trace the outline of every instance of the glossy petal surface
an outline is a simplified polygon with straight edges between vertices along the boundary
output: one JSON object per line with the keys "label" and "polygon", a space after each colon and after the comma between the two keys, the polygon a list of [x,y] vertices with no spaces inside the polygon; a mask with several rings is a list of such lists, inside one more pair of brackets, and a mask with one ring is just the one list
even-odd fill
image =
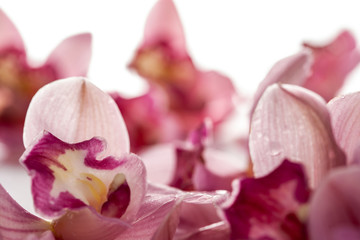
{"label": "glossy petal surface", "polygon": [[300,87],[288,85],[276,85],[271,86],[265,91],[256,108],[252,118],[249,144],[253,167],[255,176],[264,176],[273,170],[281,163],[284,158],[288,158],[294,161],[304,164],[309,180],[311,186],[317,186],[331,168],[345,164],[345,155],[337,145],[332,132],[329,113],[325,102],[317,95],[307,90]]}

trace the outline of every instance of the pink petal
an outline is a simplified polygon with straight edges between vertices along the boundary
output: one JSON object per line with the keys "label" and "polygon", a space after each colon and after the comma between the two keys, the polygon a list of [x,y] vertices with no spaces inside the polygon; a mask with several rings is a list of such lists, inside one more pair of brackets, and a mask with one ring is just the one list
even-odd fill
{"label": "pink petal", "polygon": [[56,234],[59,239],[76,240],[83,239],[92,240],[96,240],[100,239],[105,240],[110,240],[117,239],[124,231],[130,227],[130,225],[120,219],[104,217],[91,208],[85,207],[75,211],[70,211],[60,218],[54,221],[53,226]]}
{"label": "pink petal", "polygon": [[231,80],[225,76],[218,73],[214,71],[209,71],[205,72],[200,72],[198,81],[194,89],[191,93],[195,103],[198,99],[202,99],[205,105],[204,116],[208,117],[216,124],[222,121],[234,110],[235,106],[233,100],[236,95],[236,91],[234,86]]}
{"label": "pink petal", "polygon": [[[53,234],[45,233],[51,229],[50,223],[43,220],[31,214],[24,209],[12,199],[10,195],[6,192],[4,188],[0,184],[0,238],[3,240],[23,239],[27,237],[34,239],[54,239],[54,238],[49,237]],[[49,236],[48,238],[40,238],[44,233]]]}
{"label": "pink petal", "polygon": [[153,46],[158,44],[161,42],[165,42],[169,45],[172,50],[176,52],[180,55],[187,56],[186,43],[183,28],[178,14],[175,6],[172,0],[159,0],[153,8],[149,15],[147,19],[144,34],[144,40],[143,47]]}
{"label": "pink petal", "polygon": [[281,163],[284,157],[304,164],[309,180],[311,186],[317,186],[331,168],[345,164],[345,156],[336,143],[332,132],[329,114],[325,102],[317,95],[307,90],[300,87],[289,85],[280,85],[274,84],[267,89],[260,100],[254,112],[252,120],[249,141],[250,152],[253,164],[253,168],[255,176],[264,176],[273,170]]}
{"label": "pink petal", "polygon": [[344,31],[335,38],[332,42],[325,46],[321,47],[315,46],[308,44],[304,44],[304,46],[310,49],[314,57],[314,62],[312,66],[312,74],[307,79],[303,86],[319,94],[327,101],[333,98],[338,91],[342,86],[347,76],[356,66],[360,61],[360,53],[356,47],[356,41],[349,31]]}
{"label": "pink petal", "polygon": [[86,76],[91,58],[92,50],[91,46],[92,42],[92,37],[90,33],[81,34],[75,35],[64,40],[57,46],[49,56],[46,62],[46,64],[53,66],[57,70],[58,78],[65,78],[75,76]]}
{"label": "pink petal", "polygon": [[264,177],[255,179],[249,178],[241,181],[234,191],[233,197],[225,206],[224,212],[231,226],[231,239],[251,239],[258,240],[262,239],[291,240],[297,240],[306,239],[305,224],[303,224],[300,214],[301,208],[309,199],[310,191],[307,185],[305,176],[301,165],[285,160],[280,166],[268,175]]}
{"label": "pink petal", "polygon": [[260,84],[255,94],[253,103],[251,113],[252,114],[257,104],[267,87],[275,83],[286,83],[298,85],[302,85],[310,73],[310,69],[312,62],[312,58],[309,51],[302,51],[299,53],[291,56],[281,60],[274,65],[271,69],[268,74],[265,78]]}
{"label": "pink petal", "polygon": [[309,235],[312,240],[318,240],[327,239],[332,240],[349,239],[353,240],[360,238],[360,231],[359,227],[360,219],[360,189],[357,184],[360,180],[360,168],[357,166],[354,166],[332,171],[323,183],[314,194],[310,207],[309,226]]}
{"label": "pink petal", "polygon": [[336,140],[339,145],[344,151],[347,157],[347,163],[353,163],[355,158],[357,157],[356,153],[357,149],[360,145],[359,137],[360,133],[360,125],[359,121],[360,113],[360,92],[358,92],[335,98],[328,103],[329,110],[332,118],[332,123],[334,135]]}
{"label": "pink petal", "polygon": [[167,112],[167,105],[166,96],[161,92],[156,89],[152,88],[146,94],[133,98],[125,98],[116,93],[112,93],[110,94],[117,104],[126,124],[130,137],[131,151],[136,153],[151,145],[161,142],[168,142],[180,138],[180,129],[179,124],[176,119]]}
{"label": "pink petal", "polygon": [[126,127],[118,108],[110,96],[101,91],[91,83],[80,77],[78,78],[70,78],[53,82],[41,88],[33,98],[30,104],[25,121],[23,139],[25,147],[28,147],[38,134],[45,130],[51,133],[65,142],[70,143],[80,142],[98,136],[106,139],[108,145],[102,156],[120,156],[124,153],[129,151],[129,141]]}
{"label": "pink petal", "polygon": [[20,34],[19,33],[15,26],[12,22],[4,12],[4,11],[0,9],[0,51],[1,51],[7,48],[14,48],[21,51],[25,52],[25,49],[23,41]]}
{"label": "pink petal", "polygon": [[136,219],[128,230],[121,235],[122,239],[134,240],[139,239],[160,239],[172,239],[179,220],[180,202],[181,199],[174,191],[156,187],[151,185],[150,184],[148,190],[139,210]]}

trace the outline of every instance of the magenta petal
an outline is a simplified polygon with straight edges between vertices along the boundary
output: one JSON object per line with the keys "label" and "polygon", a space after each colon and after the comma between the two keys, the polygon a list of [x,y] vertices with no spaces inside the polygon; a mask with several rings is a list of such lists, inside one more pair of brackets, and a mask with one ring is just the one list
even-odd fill
{"label": "magenta petal", "polygon": [[302,240],[306,239],[305,225],[300,221],[302,221],[300,213],[302,206],[307,203],[310,193],[303,170],[301,165],[285,160],[280,166],[267,176],[256,179],[249,178],[241,181],[234,191],[233,199],[227,205],[224,210],[226,216],[231,226],[231,239],[251,239],[256,240],[265,239],[288,240]]}
{"label": "magenta petal", "polygon": [[91,43],[92,45],[92,36],[88,32],[83,34],[79,34],[68,38],[62,41],[53,51],[49,56],[46,63],[56,68],[58,74],[58,78],[65,78],[75,76],[84,76],[87,74],[92,52]]}
{"label": "magenta petal", "polygon": [[178,14],[174,4],[172,0],[159,0],[153,8],[147,20],[145,28],[144,36],[144,40],[143,47],[151,46],[156,45],[161,42],[165,42],[169,45],[171,49],[181,56],[187,56],[186,43],[183,28]]}
{"label": "magenta petal", "polygon": [[359,120],[360,116],[360,92],[358,92],[335,98],[328,103],[329,110],[332,118],[332,123],[334,135],[336,140],[339,145],[344,151],[347,156],[347,163],[353,163],[356,158],[359,159],[359,158],[356,154],[357,150],[360,145],[359,137],[360,133],[360,124]]}
{"label": "magenta petal", "polygon": [[130,225],[120,219],[114,218],[105,217],[96,212],[91,208],[85,207],[78,210],[70,211],[64,215],[60,218],[54,221],[53,225],[54,231],[59,239],[76,240],[82,239],[91,240],[110,240],[117,239],[124,231],[130,227]]}
{"label": "magenta petal", "polygon": [[31,239],[55,239],[50,237],[53,235],[49,233],[44,234],[50,236],[47,238],[40,238],[43,234],[51,229],[50,223],[43,220],[31,214],[24,209],[12,199],[10,195],[6,192],[4,188],[0,184],[0,239],[5,240],[12,240],[23,239],[27,237]]}
{"label": "magenta petal", "polygon": [[4,11],[0,9],[0,51],[1,51],[6,48],[15,48],[21,51],[25,52],[25,50],[22,38],[15,26],[12,22],[7,16],[4,12]]}
{"label": "magenta petal", "polygon": [[125,124],[119,111],[117,106],[110,96],[106,94],[89,82],[82,78],[70,78],[53,82],[41,88],[33,98],[30,104],[25,121],[23,138],[25,147],[28,147],[38,134],[42,133],[43,130],[50,132],[65,142],[72,143],[84,141],[96,136],[106,139],[108,145],[106,150],[103,152],[103,156],[120,156],[124,153],[129,151],[129,139]]}
{"label": "magenta petal", "polygon": [[342,86],[347,76],[356,66],[360,61],[360,53],[356,46],[356,41],[349,31],[344,31],[336,37],[336,39],[326,46],[320,47],[313,46],[309,44],[304,44],[304,46],[310,49],[314,57],[314,62],[312,66],[312,73],[305,82],[304,87],[316,92],[320,95],[327,101],[333,98],[338,91]]}
{"label": "magenta petal", "polygon": [[265,78],[260,84],[255,94],[253,103],[251,113],[252,114],[257,104],[267,87],[275,83],[285,83],[299,85],[303,84],[310,73],[310,69],[312,62],[312,57],[308,51],[303,51],[299,53],[281,60],[274,65],[268,74]]}
{"label": "magenta petal", "polygon": [[284,158],[303,163],[311,186],[317,186],[331,168],[345,164],[345,155],[337,145],[332,132],[329,113],[326,104],[321,97],[301,87],[289,85],[282,85],[274,84],[267,89],[260,100],[255,110],[251,123],[251,127],[249,141],[250,152],[253,164],[253,168],[255,176],[264,176],[273,170],[281,163]]}
{"label": "magenta petal", "polygon": [[312,198],[310,207],[309,226],[309,232],[311,240],[316,240],[329,239],[333,240],[348,239],[354,240],[360,238],[360,230],[359,226],[360,220],[360,189],[358,185],[360,181],[360,168],[357,166],[353,166],[332,171],[325,181],[317,190]]}

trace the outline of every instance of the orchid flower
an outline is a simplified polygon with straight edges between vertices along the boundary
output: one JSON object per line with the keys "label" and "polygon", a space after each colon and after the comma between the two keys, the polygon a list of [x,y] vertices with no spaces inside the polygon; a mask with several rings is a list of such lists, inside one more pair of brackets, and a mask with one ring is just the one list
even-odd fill
{"label": "orchid flower", "polygon": [[336,142],[332,129],[329,111],[325,102],[320,96],[306,89],[294,85],[280,84],[276,84],[269,86],[260,99],[254,112],[251,121],[251,126],[249,140],[250,153],[253,165],[254,174],[258,177],[266,175],[280,165],[281,161],[285,158],[304,164],[307,176],[309,177],[309,182],[312,187],[318,186],[328,172],[333,168],[345,164],[345,155]]}
{"label": "orchid flower", "polygon": [[[0,187],[0,233],[1,239],[118,239],[168,239],[174,237],[174,239],[206,239],[214,233],[219,240],[229,235],[229,228],[224,220],[217,212],[221,203],[227,198],[227,192],[199,193],[186,193],[176,189],[146,184],[146,169],[138,156],[129,153],[129,140],[125,125],[117,106],[112,98],[82,78],[71,78],[56,81],[41,88],[31,101],[26,117],[24,131],[24,143],[27,149],[20,159],[32,178],[32,192],[37,213],[51,220],[43,220],[27,212],[18,205],[2,187]],[[195,219],[198,224],[188,224]],[[191,214],[198,214],[196,220]]]}
{"label": "orchid flower", "polygon": [[187,141],[181,141],[170,144],[160,144],[150,148],[142,153],[141,156],[146,166],[149,180],[153,182],[164,184],[187,191],[195,191],[231,190],[231,184],[234,179],[245,176],[247,171],[247,163],[244,156],[234,156],[223,151],[211,147],[211,137],[212,127],[210,119],[206,119],[197,129],[190,133]]}
{"label": "orchid flower", "polygon": [[57,79],[77,75],[85,75],[87,72],[91,55],[91,35],[86,33],[73,36],[66,39],[57,46],[41,66],[34,66],[28,61],[24,44],[22,39],[18,31],[14,25],[0,8],[0,141],[3,146],[0,161],[19,158],[24,149],[21,142],[22,129],[27,108],[32,97],[40,87],[48,83]]}
{"label": "orchid flower", "polygon": [[[170,115],[175,117],[179,123],[179,127],[181,130],[180,138],[184,137],[201,123],[205,117],[209,117],[216,125],[224,120],[227,115],[233,110],[234,106],[232,100],[235,94],[234,86],[228,78],[212,71],[205,71],[198,70],[192,61],[187,51],[183,29],[176,9],[172,0],[159,0],[152,10],[147,20],[144,35],[144,40],[137,51],[135,56],[129,66],[146,79],[149,84],[151,89],[155,88],[164,93],[167,99],[165,108]],[[130,132],[130,136],[139,134]],[[145,128],[143,135],[148,135]],[[156,124],[152,127],[159,129]],[[138,111],[142,111],[141,107]],[[127,117],[125,114],[125,122]]]}
{"label": "orchid flower", "polygon": [[305,226],[306,216],[306,207],[310,196],[310,192],[304,172],[301,165],[284,160],[276,169],[266,176],[259,178],[250,178],[237,181],[234,185],[234,190],[230,199],[223,205],[225,214],[231,226],[231,239],[247,239],[258,240],[262,239],[283,240],[303,240],[307,239],[307,234]]}

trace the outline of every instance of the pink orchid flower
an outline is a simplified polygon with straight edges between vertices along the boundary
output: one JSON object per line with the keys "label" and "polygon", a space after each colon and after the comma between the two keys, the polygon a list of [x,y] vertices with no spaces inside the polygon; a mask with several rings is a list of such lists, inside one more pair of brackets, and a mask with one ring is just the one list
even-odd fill
{"label": "pink orchid flower", "polygon": [[129,140],[125,125],[117,106],[110,96],[104,93],[93,85],[81,78],[71,78],[56,81],[41,88],[31,101],[26,117],[24,131],[24,142],[26,150],[21,159],[32,179],[32,192],[37,213],[51,220],[43,220],[27,212],[16,203],[2,187],[0,187],[0,235],[4,240],[17,239],[108,239],[208,239],[211,235],[221,239],[229,235],[229,227],[222,217],[218,214],[219,206],[227,197],[227,192],[199,193],[187,193],[171,188],[147,184],[145,167],[138,157],[129,153]]}
{"label": "pink orchid flower", "polygon": [[258,240],[262,239],[283,240],[307,240],[307,234],[305,226],[306,216],[305,211],[310,195],[310,190],[308,186],[305,174],[301,165],[284,160],[276,169],[264,177],[258,178],[250,178],[237,181],[234,185],[234,190],[231,197],[228,202],[224,204],[224,212],[231,226],[231,239],[247,239]]}
{"label": "pink orchid flower", "polygon": [[147,169],[149,181],[164,184],[187,191],[200,191],[231,190],[231,184],[234,179],[244,177],[247,173],[248,167],[246,162],[242,160],[241,156],[236,157],[229,153],[217,149],[211,146],[211,139],[212,127],[210,119],[206,119],[197,129],[192,132],[186,141],[179,141],[172,144],[160,144],[150,148],[142,153],[141,155]]}
{"label": "pink orchid flower", "polygon": [[42,65],[38,66],[34,66],[28,61],[24,44],[19,33],[14,25],[0,8],[0,141],[3,146],[0,161],[19,158],[24,149],[20,140],[26,111],[30,101],[33,96],[39,88],[48,83],[57,79],[77,75],[85,75],[87,72],[91,55],[91,34],[79,34],[66,39],[57,46]]}
{"label": "pink orchid flower", "polygon": [[[209,117],[216,125],[224,120],[234,108],[232,100],[235,94],[234,86],[228,78],[214,71],[204,71],[198,70],[192,61],[187,51],[183,29],[176,9],[172,0],[159,0],[152,10],[147,21],[144,34],[144,39],[129,67],[146,79],[150,87],[162,91],[167,99],[165,108],[169,114],[177,119],[181,131],[178,137],[183,138],[192,130],[196,128],[202,122],[205,117]],[[147,131],[141,134],[147,136]],[[134,134],[130,131],[130,138]],[[143,109],[139,107],[139,112]]]}

